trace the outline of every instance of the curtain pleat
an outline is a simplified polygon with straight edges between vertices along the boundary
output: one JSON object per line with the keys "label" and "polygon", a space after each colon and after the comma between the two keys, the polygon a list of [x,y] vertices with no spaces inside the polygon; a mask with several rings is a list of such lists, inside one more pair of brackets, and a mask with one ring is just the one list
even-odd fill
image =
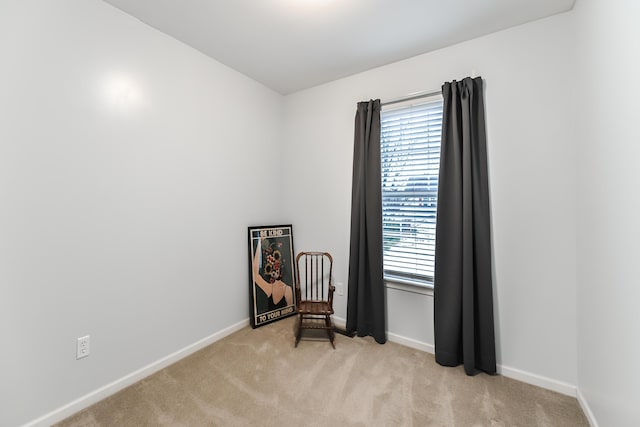
{"label": "curtain pleat", "polygon": [[434,294],[434,325],[436,362],[446,366],[456,366],[462,363],[467,374],[472,375],[480,371],[496,374],[493,305],[490,216],[484,108],[482,78],[478,77],[443,84],[444,108],[437,213]]}
{"label": "curtain pleat", "polygon": [[355,121],[352,196],[350,248],[347,311],[347,322],[346,327],[348,332],[356,332],[360,336],[371,336],[379,343],[386,343],[386,296],[383,279],[382,209],[380,151],[380,99],[358,103]]}

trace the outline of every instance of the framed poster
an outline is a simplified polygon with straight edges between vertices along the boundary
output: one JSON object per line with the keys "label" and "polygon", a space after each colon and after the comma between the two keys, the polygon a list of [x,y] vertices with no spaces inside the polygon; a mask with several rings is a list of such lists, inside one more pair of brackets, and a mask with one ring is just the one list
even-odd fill
{"label": "framed poster", "polygon": [[291,224],[279,226],[267,226],[249,227],[249,267],[250,321],[253,328],[296,314],[296,305],[294,287],[294,258],[292,228]]}

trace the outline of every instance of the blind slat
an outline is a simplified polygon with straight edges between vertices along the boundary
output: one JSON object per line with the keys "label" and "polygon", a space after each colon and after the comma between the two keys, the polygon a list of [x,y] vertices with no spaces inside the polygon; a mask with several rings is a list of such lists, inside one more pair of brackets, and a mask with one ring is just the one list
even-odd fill
{"label": "blind slat", "polygon": [[442,121],[442,99],[381,112],[381,145],[384,271],[386,275],[422,282],[432,281],[434,272],[436,210]]}

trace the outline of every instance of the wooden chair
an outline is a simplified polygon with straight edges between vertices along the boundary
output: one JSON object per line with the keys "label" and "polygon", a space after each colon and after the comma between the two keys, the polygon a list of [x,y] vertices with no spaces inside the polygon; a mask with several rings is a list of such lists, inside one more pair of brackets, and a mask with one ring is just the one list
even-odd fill
{"label": "wooden chair", "polygon": [[296,258],[296,281],[295,285],[298,319],[296,329],[296,336],[295,347],[297,347],[304,329],[319,330],[325,330],[332,345],[335,350],[335,336],[331,316],[334,312],[333,307],[333,295],[335,290],[332,277],[332,270],[333,258],[328,252],[300,252]]}

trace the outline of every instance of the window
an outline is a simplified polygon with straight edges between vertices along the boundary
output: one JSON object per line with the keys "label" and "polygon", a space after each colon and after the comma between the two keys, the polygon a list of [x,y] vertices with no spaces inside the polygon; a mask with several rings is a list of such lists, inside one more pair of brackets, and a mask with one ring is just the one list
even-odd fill
{"label": "window", "polygon": [[434,273],[436,215],[443,105],[442,97],[437,97],[415,101],[409,105],[384,108],[381,112],[381,163],[382,185],[383,247],[385,280],[427,286],[432,286]]}

